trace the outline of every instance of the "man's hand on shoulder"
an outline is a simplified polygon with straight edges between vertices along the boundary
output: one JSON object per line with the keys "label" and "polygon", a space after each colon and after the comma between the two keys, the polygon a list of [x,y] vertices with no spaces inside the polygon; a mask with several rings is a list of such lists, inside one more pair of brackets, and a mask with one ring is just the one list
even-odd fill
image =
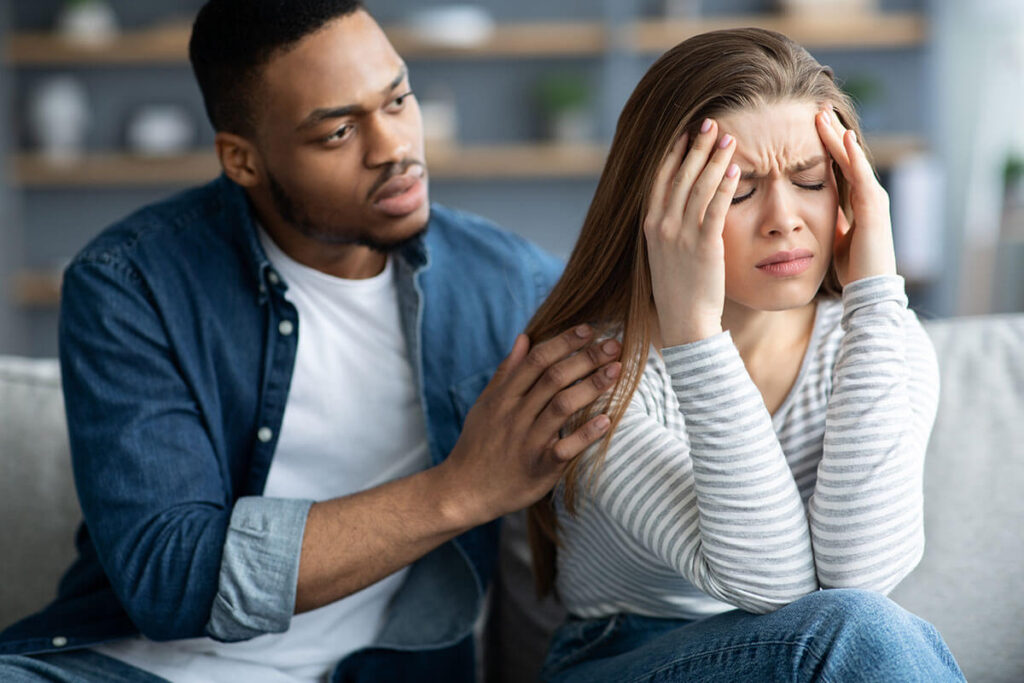
{"label": "man's hand on shoulder", "polygon": [[615,340],[593,341],[593,330],[584,324],[531,348],[527,336],[521,335],[467,416],[461,436],[447,459],[439,467],[446,494],[447,513],[470,528],[534,503],[552,488],[573,459],[603,436],[610,425],[607,415],[598,414],[563,438],[560,432],[570,418],[613,387],[621,371],[619,343]]}

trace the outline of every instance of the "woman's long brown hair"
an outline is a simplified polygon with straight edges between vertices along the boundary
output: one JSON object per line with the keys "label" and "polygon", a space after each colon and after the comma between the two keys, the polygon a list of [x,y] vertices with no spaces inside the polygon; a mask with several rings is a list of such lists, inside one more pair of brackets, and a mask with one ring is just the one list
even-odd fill
{"label": "woman's long brown hair", "polygon": [[[852,103],[833,80],[832,70],[819,64],[808,52],[782,34],[761,29],[749,28],[704,33],[686,40],[662,55],[645,74],[623,109],[602,175],[576,244],[561,278],[534,316],[526,332],[533,343],[549,339],[579,323],[589,323],[604,334],[621,337],[622,374],[609,399],[578,415],[572,424],[579,425],[598,412],[607,410],[612,424],[601,443],[570,464],[560,485],[566,511],[575,515],[584,478],[591,484],[599,474],[611,439],[641,379],[651,341],[648,323],[654,308],[646,242],[641,228],[656,171],[673,142],[686,131],[692,141],[703,119],[783,101],[803,101],[833,105],[841,121],[863,140]],[[528,526],[537,592],[543,596],[552,590],[555,578],[558,529],[552,492],[529,509]],[[850,219],[848,186],[833,163],[841,204]],[[841,287],[831,267],[821,287],[822,294],[837,295]]]}

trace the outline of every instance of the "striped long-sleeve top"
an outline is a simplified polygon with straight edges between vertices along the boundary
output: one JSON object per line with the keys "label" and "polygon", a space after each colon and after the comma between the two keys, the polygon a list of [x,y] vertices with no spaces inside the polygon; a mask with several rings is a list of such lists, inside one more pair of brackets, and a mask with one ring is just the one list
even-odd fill
{"label": "striped long-sleeve top", "polygon": [[769,414],[728,333],[651,353],[639,386],[610,443],[603,469],[591,487],[583,486],[577,515],[570,517],[556,492],[560,540],[556,591],[569,612],[585,618],[625,612],[690,620],[737,608],[756,613],[770,612],[820,588],[858,588],[887,593],[915,567],[923,552],[922,486],[924,453],[938,402],[938,368],[931,342],[907,304],[902,277],[882,275],[848,284],[840,300],[826,299],[817,304],[812,337],[793,387],[773,416]]}

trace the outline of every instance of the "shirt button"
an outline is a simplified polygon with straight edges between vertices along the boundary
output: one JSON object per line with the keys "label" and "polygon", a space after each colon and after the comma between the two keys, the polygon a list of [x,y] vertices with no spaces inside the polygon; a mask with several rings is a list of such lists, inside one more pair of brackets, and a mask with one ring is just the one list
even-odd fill
{"label": "shirt button", "polygon": [[279,323],[278,329],[281,335],[288,336],[292,334],[294,330],[294,326],[292,322],[288,320],[284,320]]}
{"label": "shirt button", "polygon": [[257,433],[257,437],[260,442],[265,443],[269,442],[273,437],[273,431],[268,427],[265,426],[260,428]]}
{"label": "shirt button", "polygon": [[267,280],[273,285],[279,285],[280,279],[276,272],[272,270],[269,270],[267,276]]}
{"label": "shirt button", "polygon": [[57,636],[52,639],[52,646],[60,648],[66,646],[68,643],[68,638],[61,636]]}

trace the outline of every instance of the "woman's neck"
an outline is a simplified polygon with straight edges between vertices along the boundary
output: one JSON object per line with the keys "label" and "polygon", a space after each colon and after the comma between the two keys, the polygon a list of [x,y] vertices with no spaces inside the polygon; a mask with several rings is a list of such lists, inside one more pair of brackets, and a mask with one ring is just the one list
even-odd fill
{"label": "woman's neck", "polygon": [[752,309],[727,300],[724,307],[722,323],[724,330],[728,330],[741,356],[749,366],[752,361],[777,360],[781,357],[791,357],[795,355],[802,359],[812,332],[817,303],[813,301],[802,307],[778,311],[764,311]]}

